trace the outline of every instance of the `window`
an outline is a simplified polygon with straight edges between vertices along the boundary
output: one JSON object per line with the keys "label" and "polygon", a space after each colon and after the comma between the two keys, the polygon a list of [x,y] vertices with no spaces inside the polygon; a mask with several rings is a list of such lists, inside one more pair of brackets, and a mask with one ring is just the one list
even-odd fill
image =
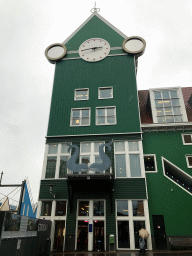
{"label": "window", "polygon": [[[81,142],[80,145],[80,163],[85,164],[88,166],[89,166],[93,163],[99,164],[103,162],[102,161],[99,155],[99,146],[105,143],[106,142],[100,141],[96,141],[98,142]],[[97,173],[97,170],[90,170],[90,172],[92,171],[96,171]],[[105,173],[109,172],[109,170],[106,170]],[[87,171],[86,169],[85,172]]]}
{"label": "window", "polygon": [[46,174],[45,178],[54,178],[55,176],[56,167],[57,157],[47,157],[47,161]]}
{"label": "window", "polygon": [[98,98],[100,99],[104,99],[113,98],[113,87],[100,87],[98,93]]}
{"label": "window", "polygon": [[150,155],[144,155],[145,173],[146,172],[151,172],[149,173],[157,172],[156,157],[157,156],[153,155],[149,154]]}
{"label": "window", "polygon": [[185,107],[181,90],[181,88],[176,88],[178,89],[160,89],[152,90],[150,91],[151,103],[152,107],[153,119],[155,123],[164,123],[181,122],[186,121],[188,120],[186,114]]}
{"label": "window", "polygon": [[52,202],[53,201],[42,201],[41,216],[51,216]]}
{"label": "window", "polygon": [[[174,164],[163,157],[162,156],[162,161],[164,176],[166,177],[178,186],[191,195],[192,191],[192,177],[184,171]],[[190,167],[190,164],[192,164],[192,155],[186,155],[186,159],[188,167],[189,168],[192,168],[192,166]]]}
{"label": "window", "polygon": [[97,107],[96,110],[96,125],[112,125],[116,124],[116,107]]}
{"label": "window", "polygon": [[85,108],[83,109],[71,109],[71,117],[70,126],[89,126],[90,124],[90,108]]}
{"label": "window", "polygon": [[63,201],[63,200],[58,201],[52,200],[54,201],[42,201],[41,211],[41,215],[39,216],[45,216],[49,217],[45,219],[50,219],[52,217],[56,219],[64,219],[66,218],[67,210],[67,201]]}
{"label": "window", "polygon": [[192,155],[186,155],[186,159],[188,168],[192,168]]}
{"label": "window", "polygon": [[[117,248],[120,249],[134,249],[139,248],[139,231],[141,228],[145,228],[149,231],[149,221],[148,216],[147,201],[145,200],[128,200],[122,199],[124,200],[116,200],[116,212],[117,234]],[[147,248],[150,248],[147,244],[150,241],[146,241],[146,243]]]}
{"label": "window", "polygon": [[182,134],[182,138],[184,146],[185,145],[192,145],[192,134]]}
{"label": "window", "polygon": [[138,177],[140,177],[144,176],[141,166],[142,165],[141,158],[140,154],[141,154],[140,150],[141,146],[139,142],[140,141],[119,141],[114,143],[115,163],[116,178]]}
{"label": "window", "polygon": [[74,99],[75,101],[82,100],[88,100],[89,98],[89,89],[76,89],[74,95]]}
{"label": "window", "polygon": [[78,214],[78,216],[89,216],[89,201],[79,201]]}
{"label": "window", "polygon": [[66,214],[66,201],[56,201],[55,216],[65,216]]}
{"label": "window", "polygon": [[64,143],[62,144],[48,144],[47,147],[48,147],[46,161],[45,178],[65,178],[67,173],[67,163],[68,159],[70,156],[70,152],[68,152],[68,146]]}
{"label": "window", "polygon": [[105,211],[104,200],[93,200],[85,201],[83,200],[78,202],[78,216],[88,216],[92,218],[92,216],[105,216]]}
{"label": "window", "polygon": [[93,201],[94,205],[94,210],[93,208],[94,212],[93,210],[94,214],[92,215],[97,216],[104,216],[104,201]]}

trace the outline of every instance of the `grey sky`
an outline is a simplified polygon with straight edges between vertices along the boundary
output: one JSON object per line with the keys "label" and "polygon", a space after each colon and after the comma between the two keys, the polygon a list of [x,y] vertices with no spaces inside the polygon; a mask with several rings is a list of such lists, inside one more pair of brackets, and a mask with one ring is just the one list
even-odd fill
{"label": "grey sky", "polygon": [[[27,175],[31,186],[34,199],[37,200],[43,161],[45,139],[47,128],[54,72],[54,66],[47,61],[44,55],[45,48],[53,43],[61,43],[86,19],[91,15],[90,10],[94,5],[94,1],[86,0],[79,1],[49,0],[0,0],[0,18],[1,72],[0,81],[1,87],[0,104],[1,136],[0,143],[1,171],[4,171],[3,183],[20,183]],[[141,36],[146,40],[147,46],[144,55],[139,58],[137,80],[139,89],[145,89],[157,87],[191,86],[192,76],[192,49],[191,45],[192,39],[192,1],[182,0],[121,0],[117,1],[105,0],[98,0],[97,5],[101,10],[99,14],[128,36]]]}

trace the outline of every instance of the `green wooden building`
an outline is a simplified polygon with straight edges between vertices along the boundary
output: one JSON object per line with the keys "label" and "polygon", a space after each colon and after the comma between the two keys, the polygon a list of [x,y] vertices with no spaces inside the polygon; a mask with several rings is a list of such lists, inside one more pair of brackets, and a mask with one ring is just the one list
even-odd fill
{"label": "green wooden building", "polygon": [[[48,128],[46,139],[45,154],[41,180],[37,217],[52,220],[51,241],[51,249],[63,251],[88,251],[139,250],[139,231],[142,227],[150,233],[146,243],[146,250],[167,248],[169,237],[178,236],[192,236],[190,215],[191,209],[192,178],[189,168],[192,168],[192,159],[190,155],[192,142],[192,109],[191,88],[178,88],[156,89],[148,91],[137,91],[136,79],[138,58],[144,53],[145,41],[139,37],[129,38],[102,17],[94,9],[92,15],[68,38],[61,44],[55,44],[48,47],[45,53],[49,61],[55,64],[55,73]],[[74,158],[73,167],[69,167],[69,163]],[[93,163],[105,168],[93,167]],[[106,159],[111,159],[108,166]]]}

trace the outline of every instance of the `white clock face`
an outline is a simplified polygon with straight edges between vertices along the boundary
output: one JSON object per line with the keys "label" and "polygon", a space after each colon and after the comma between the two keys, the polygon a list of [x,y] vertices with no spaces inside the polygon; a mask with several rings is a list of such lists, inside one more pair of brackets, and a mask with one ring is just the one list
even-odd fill
{"label": "white clock face", "polygon": [[110,47],[109,43],[105,40],[100,38],[93,38],[87,40],[83,43],[81,45],[79,48],[79,53],[80,57],[86,61],[91,62],[95,62],[99,61],[103,59],[108,55],[110,51]]}

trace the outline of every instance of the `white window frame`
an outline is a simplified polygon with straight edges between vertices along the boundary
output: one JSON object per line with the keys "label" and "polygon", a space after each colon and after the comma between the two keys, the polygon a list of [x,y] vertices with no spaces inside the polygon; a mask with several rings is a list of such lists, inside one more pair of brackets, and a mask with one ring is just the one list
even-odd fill
{"label": "white window frame", "polygon": [[[172,90],[176,90],[178,94],[178,97],[180,104],[181,115],[183,120],[184,121],[180,122],[180,123],[187,122],[188,122],[188,120],[185,107],[183,96],[182,92],[181,87],[176,87],[170,88],[170,87],[168,88],[158,88],[150,89],[149,91],[150,95],[151,107],[152,111],[153,123],[157,123],[162,125],[166,125],[171,123],[170,122],[160,123],[158,122],[157,117],[155,102],[154,90],[155,91],[161,91]],[[175,123],[179,123],[179,122],[173,122]]]}
{"label": "white window frame", "polygon": [[[74,101],[80,101],[89,100],[89,88],[77,88],[79,89],[75,89],[74,92]],[[78,99],[76,93],[78,91],[84,91],[87,90],[87,99]]]}
{"label": "white window frame", "polygon": [[[48,143],[50,144],[46,144],[45,148],[45,152],[44,159],[42,175],[41,179],[45,180],[62,179],[67,179],[65,178],[59,178],[60,164],[60,157],[62,156],[66,156],[70,157],[71,155],[71,151],[68,153],[61,153],[61,145],[66,143]],[[47,165],[47,161],[48,157],[56,157],[56,164],[55,177],[53,178],[45,178],[46,174]],[[58,145],[58,149],[56,154],[48,154],[49,146],[50,145],[56,145],[56,144]],[[69,172],[68,168],[67,170],[67,174]]]}
{"label": "white window frame", "polygon": [[181,134],[182,136],[183,145],[192,145],[192,143],[186,143],[184,139],[185,134],[186,135],[190,135],[192,140],[192,133],[183,133]]}
{"label": "white window frame", "polygon": [[[96,107],[96,116],[95,114],[96,118],[96,124],[97,126],[108,125],[116,125],[117,123],[116,108],[116,106],[105,106],[101,107]],[[106,123],[107,119],[107,109],[110,108],[114,108],[115,114],[115,123],[106,124],[108,123]],[[98,124],[98,122],[97,109],[105,109],[105,124]]]}
{"label": "white window frame", "polygon": [[[147,171],[145,170],[145,173],[157,173],[158,172],[157,168],[156,155],[154,154],[145,154],[142,156],[147,157],[145,156],[154,157],[155,171]],[[145,164],[145,160],[144,163]],[[145,165],[144,166],[145,169]]]}
{"label": "white window frame", "polygon": [[[140,249],[135,248],[134,229],[134,221],[144,221],[145,223],[146,230],[149,232],[149,236],[147,240],[147,250],[151,250],[152,248],[150,229],[149,214],[148,207],[148,203],[146,199],[116,199],[115,202],[115,207],[116,225],[116,246],[118,250],[138,250]],[[119,248],[118,245],[118,226],[117,222],[120,221],[129,221],[129,230],[130,244],[130,248]],[[128,201],[128,210],[129,216],[117,216],[117,201]],[[132,200],[133,201],[143,201],[144,211],[144,216],[133,216]]]}
{"label": "white window frame", "polygon": [[[114,161],[115,177],[116,179],[120,179],[133,178],[133,179],[138,178],[145,178],[145,170],[143,154],[142,146],[142,142],[140,141],[130,141],[132,140],[126,141],[121,140],[123,141],[117,140],[119,141],[114,141]],[[141,176],[139,177],[131,177],[130,164],[129,155],[131,155],[132,154],[138,154],[140,157],[140,164]],[[123,154],[125,155],[126,167],[126,177],[117,177],[116,174],[116,155],[121,155]],[[125,151],[115,151],[115,142],[125,142]],[[129,151],[128,141],[129,142],[138,142],[139,151]]]}
{"label": "white window frame", "polygon": [[[55,227],[55,222],[58,221],[65,221],[65,229],[66,231],[66,226],[67,212],[68,204],[68,200],[64,199],[60,199],[56,200],[44,199],[46,200],[39,201],[38,208],[38,214],[37,216],[38,218],[52,221],[51,230],[51,235],[50,233],[51,241],[51,250],[53,250],[54,241]],[[56,205],[56,201],[65,201],[66,203],[66,215],[64,216],[55,216]],[[52,201],[52,203],[51,216],[42,216],[41,214],[42,202],[45,201]],[[65,238],[64,236],[64,241],[63,248],[65,248]]]}
{"label": "white window frame", "polygon": [[191,157],[192,159],[192,154],[190,155],[191,154],[187,154],[186,156],[185,154],[187,165],[188,168],[192,168],[192,165],[189,165],[189,162],[188,157]]}
{"label": "white window frame", "polygon": [[[91,108],[89,107],[87,108],[73,108],[71,109],[70,122],[70,126],[73,127],[90,126],[91,120]],[[80,124],[78,125],[72,125],[72,119],[73,121],[72,115],[73,111],[77,111],[78,109],[80,112]],[[89,110],[89,114],[88,119],[89,117],[89,124],[83,125],[81,124],[82,118],[82,110]]]}
{"label": "white window frame", "polygon": [[[110,87],[99,87],[98,90],[98,99],[109,99],[113,98],[113,87],[112,86]],[[111,97],[109,97],[101,98],[100,93],[101,89],[111,89],[112,94]]]}

